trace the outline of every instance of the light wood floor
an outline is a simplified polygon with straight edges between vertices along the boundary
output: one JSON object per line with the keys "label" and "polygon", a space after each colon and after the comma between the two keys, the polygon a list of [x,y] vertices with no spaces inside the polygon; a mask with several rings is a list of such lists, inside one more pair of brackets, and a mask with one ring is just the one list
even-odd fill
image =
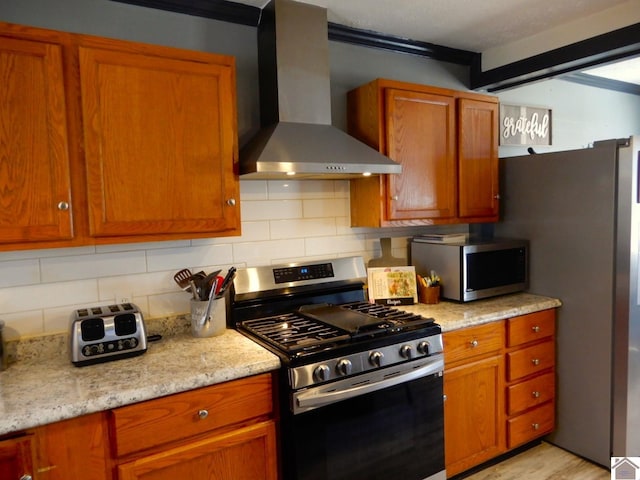
{"label": "light wood floor", "polygon": [[502,462],[466,477],[465,480],[611,480],[611,475],[610,471],[547,443],[544,442]]}

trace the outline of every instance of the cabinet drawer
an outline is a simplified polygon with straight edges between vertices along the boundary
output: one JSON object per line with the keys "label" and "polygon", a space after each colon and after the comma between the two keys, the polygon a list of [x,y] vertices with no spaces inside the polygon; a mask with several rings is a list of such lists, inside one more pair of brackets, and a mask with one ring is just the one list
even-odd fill
{"label": "cabinet drawer", "polygon": [[554,426],[554,403],[550,402],[524,414],[508,420],[508,432],[507,434],[508,448],[513,448],[532,440],[553,430]]}
{"label": "cabinet drawer", "polygon": [[119,408],[112,411],[112,417],[117,455],[121,456],[173,441],[189,437],[222,427],[239,423],[253,418],[272,415],[272,396],[271,375],[262,375],[224,383]]}
{"label": "cabinet drawer", "polygon": [[511,352],[507,354],[507,372],[508,381],[512,381],[544,370],[553,367],[555,362],[555,351],[554,342],[550,340],[546,342],[535,345]]}
{"label": "cabinet drawer", "polygon": [[507,346],[510,347],[521,345],[529,342],[548,337],[553,336],[555,332],[555,309],[549,309],[521,316],[510,318],[507,323]]}
{"label": "cabinet drawer", "polygon": [[445,364],[448,364],[480,355],[498,351],[502,348],[503,338],[503,321],[497,321],[478,326],[447,332],[443,335]]}
{"label": "cabinet drawer", "polygon": [[507,411],[508,415],[512,415],[542,404],[553,399],[555,390],[555,373],[548,373],[534,378],[508,387],[507,392]]}

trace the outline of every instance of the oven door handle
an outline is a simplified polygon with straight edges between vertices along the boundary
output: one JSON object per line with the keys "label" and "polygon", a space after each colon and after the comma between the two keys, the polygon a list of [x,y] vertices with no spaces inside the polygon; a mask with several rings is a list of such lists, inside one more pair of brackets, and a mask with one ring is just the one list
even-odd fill
{"label": "oven door handle", "polygon": [[423,377],[435,374],[442,374],[444,365],[441,354],[437,358],[427,357],[429,360],[418,365],[414,362],[399,365],[402,369],[391,367],[355,377],[297,392],[293,395],[293,413],[297,414],[320,407],[383,389]]}

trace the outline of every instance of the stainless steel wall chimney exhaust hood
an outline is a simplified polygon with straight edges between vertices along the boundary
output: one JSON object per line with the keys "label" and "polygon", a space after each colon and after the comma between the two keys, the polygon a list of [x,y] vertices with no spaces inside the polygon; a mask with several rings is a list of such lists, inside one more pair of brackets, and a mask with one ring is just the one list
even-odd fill
{"label": "stainless steel wall chimney exhaust hood", "polygon": [[331,106],[327,9],[290,0],[272,0],[263,10],[258,30],[258,52],[259,60],[261,131],[240,150],[240,173],[243,179],[277,179],[352,178],[368,175],[401,173],[401,166],[360,141],[331,125]]}

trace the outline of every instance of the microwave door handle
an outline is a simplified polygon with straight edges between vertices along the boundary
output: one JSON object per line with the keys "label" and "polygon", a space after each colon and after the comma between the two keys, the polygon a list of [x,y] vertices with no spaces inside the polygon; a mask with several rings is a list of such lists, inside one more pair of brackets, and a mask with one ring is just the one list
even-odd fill
{"label": "microwave door handle", "polygon": [[[370,374],[362,375],[357,378],[362,380],[358,384],[346,389],[338,389],[329,391],[325,391],[326,385],[309,389],[299,393],[294,394],[294,401],[293,410],[295,415],[303,412],[376,391],[410,381],[433,374],[442,373],[444,365],[441,354],[435,360],[417,367],[411,367],[411,364],[404,364],[403,367],[409,367],[407,370],[392,376],[380,375],[381,371],[375,371]],[[380,381],[368,382],[372,378],[382,377]]]}

